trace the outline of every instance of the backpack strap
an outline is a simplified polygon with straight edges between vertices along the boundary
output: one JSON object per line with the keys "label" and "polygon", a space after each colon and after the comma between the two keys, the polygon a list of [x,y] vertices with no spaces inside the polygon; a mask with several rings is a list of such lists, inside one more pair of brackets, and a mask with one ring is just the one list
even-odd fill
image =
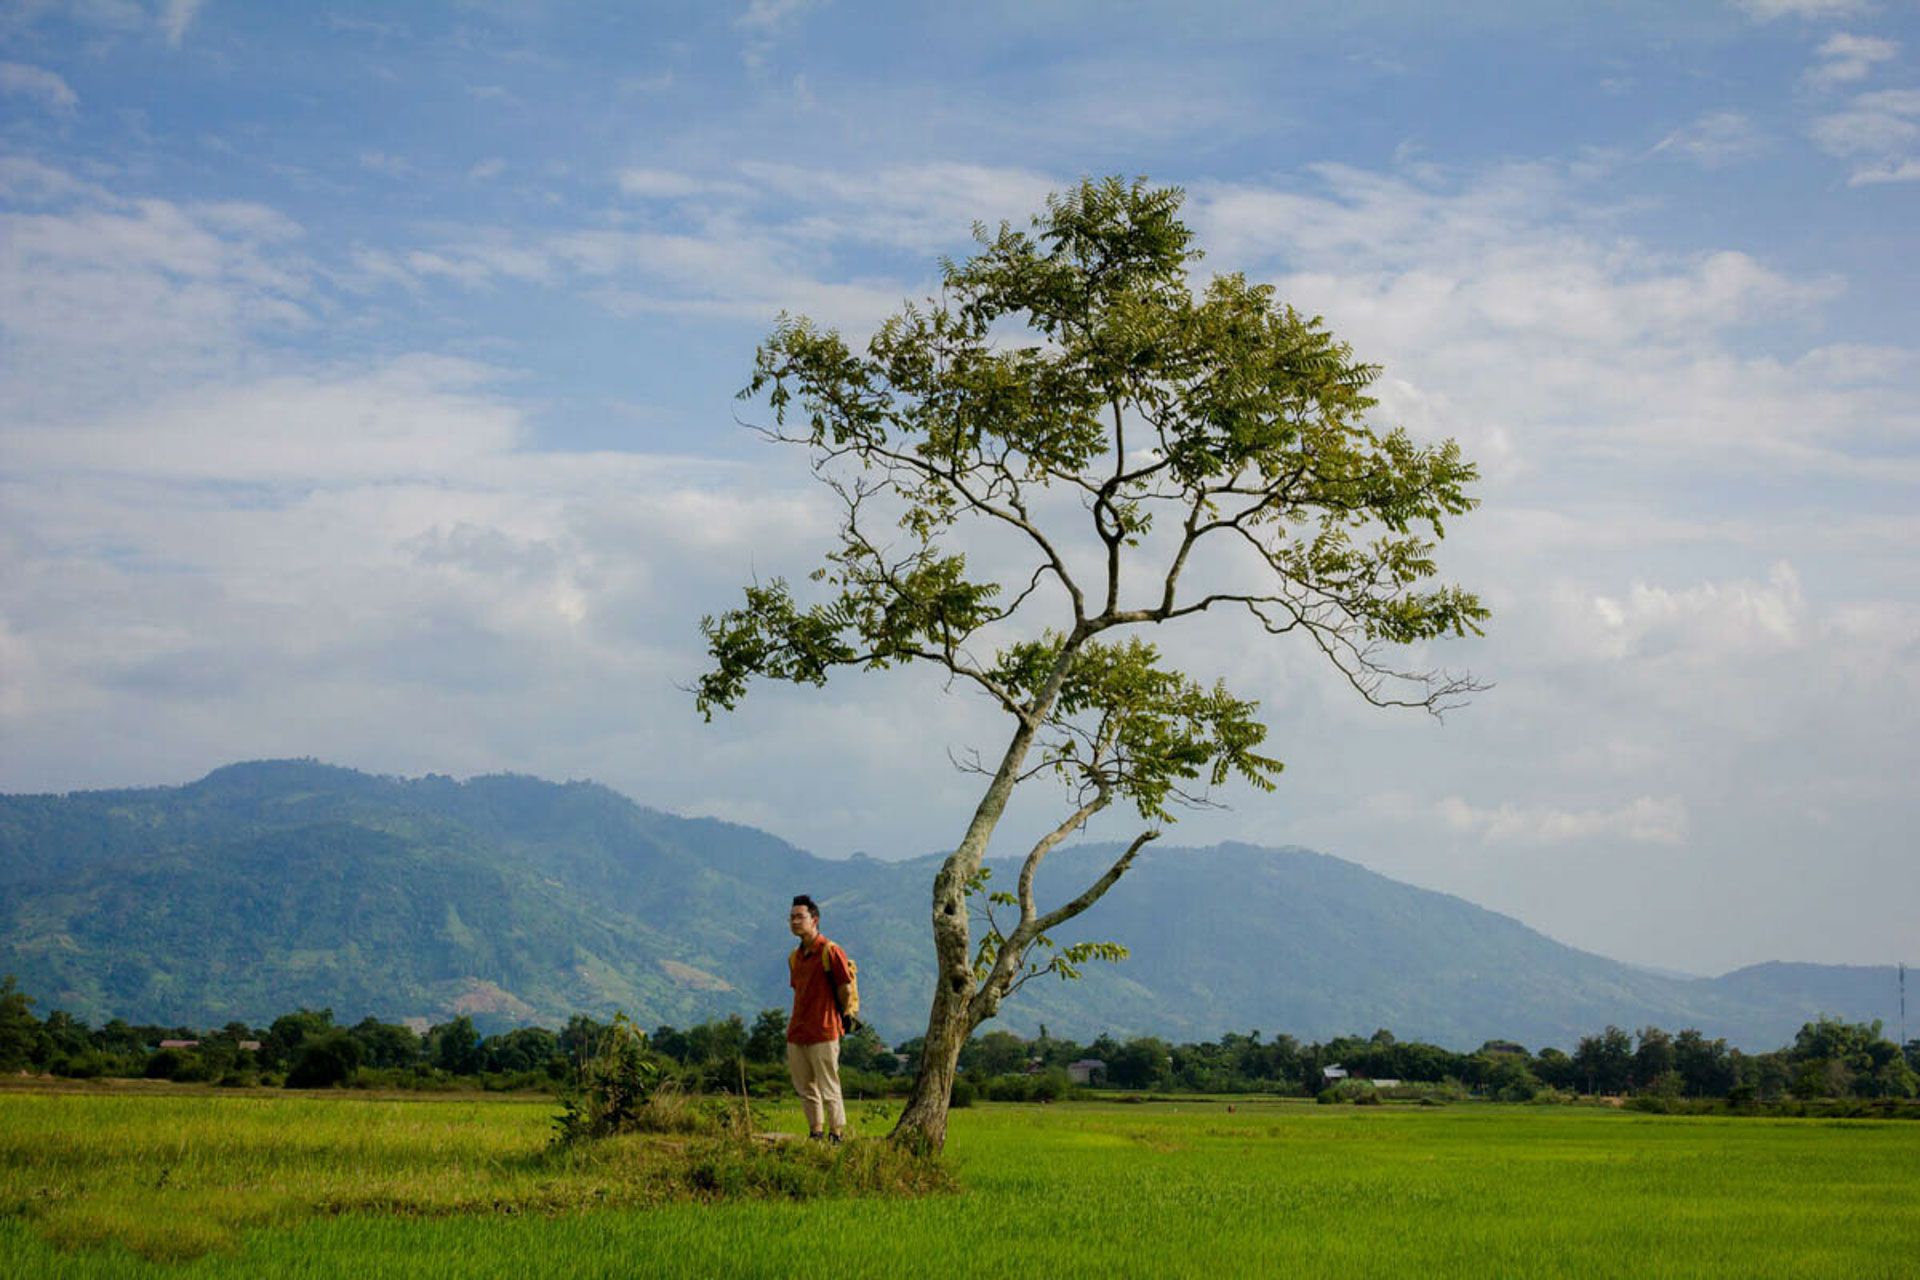
{"label": "backpack strap", "polygon": [[[833,953],[839,953],[844,958],[844,952],[829,940],[822,939],[822,945],[816,950],[831,986],[840,986],[834,979],[832,964]],[[796,946],[790,954],[789,959],[790,972],[797,975],[804,954],[805,943]]]}

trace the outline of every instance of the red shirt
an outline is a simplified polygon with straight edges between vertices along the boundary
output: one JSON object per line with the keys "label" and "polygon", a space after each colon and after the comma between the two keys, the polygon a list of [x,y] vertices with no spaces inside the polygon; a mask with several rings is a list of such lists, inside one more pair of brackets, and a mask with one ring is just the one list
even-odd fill
{"label": "red shirt", "polygon": [[[802,942],[789,956],[790,984],[794,991],[794,1001],[786,1038],[790,1044],[813,1044],[840,1039],[844,1031],[834,992],[834,983],[843,985],[851,980],[844,953],[822,935],[816,934],[812,946]],[[829,948],[827,960],[823,963],[820,948]],[[833,967],[833,979],[828,979],[827,964]]]}

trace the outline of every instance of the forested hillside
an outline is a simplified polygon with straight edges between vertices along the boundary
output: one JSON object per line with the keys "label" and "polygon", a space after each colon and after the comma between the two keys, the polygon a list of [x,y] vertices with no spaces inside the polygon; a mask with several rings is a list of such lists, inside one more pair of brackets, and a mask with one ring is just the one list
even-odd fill
{"label": "forested hillside", "polygon": [[[822,900],[824,928],[857,955],[869,1015],[889,1041],[919,1032],[932,968],[925,927],[930,861],[819,860],[759,830],[647,810],[594,783],[555,784],[522,777],[396,779],[284,760],[231,766],[186,787],[0,798],[0,966],[42,1002],[86,1018],[208,1025],[269,1019],[297,1006],[331,1007],[342,1020],[472,1017],[486,1030],[624,1009],[644,1025],[687,1024],[785,1004],[786,904],[800,890]],[[1021,991],[1000,1023],[1025,1034],[1207,1037],[1233,1029],[1321,1038],[1391,1027],[1399,1035],[1467,1049],[1497,1037],[1568,1048],[1599,1025],[1693,1027],[1742,1047],[1774,1048],[1817,1014],[1896,1021],[1894,970],[1775,964],[1698,982],[1659,976],[1555,943],[1512,920],[1312,851],[1234,846],[1156,849],[1064,939],[1110,938],[1132,949],[1125,964],[1092,966],[1081,983],[1038,982]],[[1064,850],[1048,870],[1065,884],[1087,877],[1099,850]]]}

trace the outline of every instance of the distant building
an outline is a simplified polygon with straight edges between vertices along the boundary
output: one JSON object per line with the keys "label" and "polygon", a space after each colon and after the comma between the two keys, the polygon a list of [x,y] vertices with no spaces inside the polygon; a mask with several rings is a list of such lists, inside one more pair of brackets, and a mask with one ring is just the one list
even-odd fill
{"label": "distant building", "polygon": [[1369,1083],[1376,1089],[1390,1089],[1398,1087],[1401,1083],[1398,1079],[1386,1078],[1377,1078],[1369,1081],[1362,1077],[1353,1077],[1349,1071],[1339,1064],[1333,1064],[1322,1069],[1323,1087],[1330,1087],[1343,1080],[1354,1079],[1361,1083]]}
{"label": "distant building", "polygon": [[201,1042],[193,1039],[165,1039],[160,1042],[158,1048],[163,1049],[188,1049],[197,1048]]}
{"label": "distant building", "polygon": [[1067,1070],[1071,1083],[1083,1085],[1095,1085],[1104,1083],[1108,1067],[1104,1060],[1092,1059],[1082,1059],[1069,1064]]}

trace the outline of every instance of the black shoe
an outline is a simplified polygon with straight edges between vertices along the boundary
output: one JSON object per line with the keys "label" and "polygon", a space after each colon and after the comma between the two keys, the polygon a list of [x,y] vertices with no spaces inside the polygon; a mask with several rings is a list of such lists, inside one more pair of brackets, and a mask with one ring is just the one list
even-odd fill
{"label": "black shoe", "polygon": [[817,1131],[809,1133],[807,1140],[817,1142],[822,1140],[827,1136],[822,1132]]}
{"label": "black shoe", "polygon": [[843,1140],[842,1135],[838,1133],[829,1133],[827,1137],[827,1141],[829,1145],[838,1146],[842,1144]]}

